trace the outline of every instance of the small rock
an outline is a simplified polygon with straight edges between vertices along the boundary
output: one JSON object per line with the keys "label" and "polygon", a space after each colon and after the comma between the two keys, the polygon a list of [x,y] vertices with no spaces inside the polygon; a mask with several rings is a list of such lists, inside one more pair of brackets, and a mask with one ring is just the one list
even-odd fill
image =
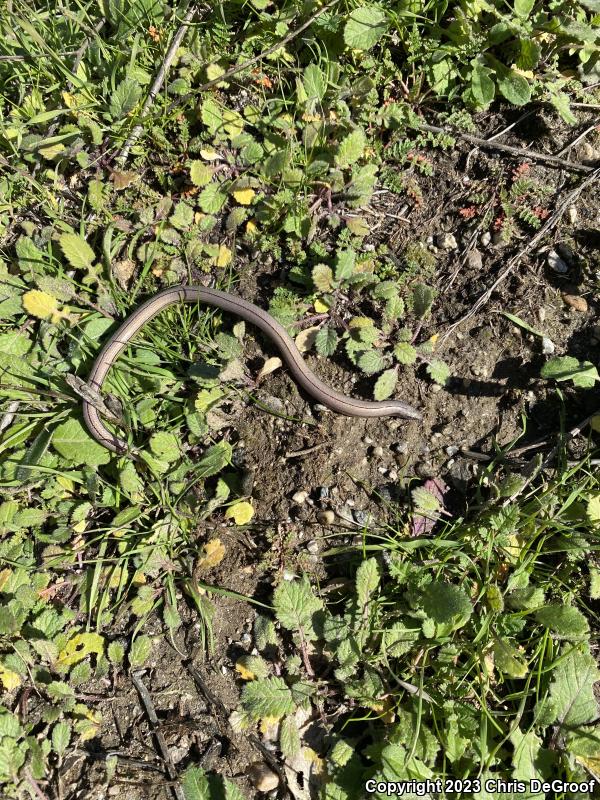
{"label": "small rock", "polygon": [[363,526],[369,525],[372,521],[372,516],[369,512],[361,510],[354,510],[353,515],[354,519],[357,524]]}
{"label": "small rock", "polygon": [[492,238],[491,234],[488,232],[484,232],[481,237],[480,240],[482,247],[487,248],[491,244]]}
{"label": "small rock", "polygon": [[393,445],[393,450],[398,453],[401,454],[406,454],[408,451],[409,447],[407,442],[403,441],[401,441]]}
{"label": "small rock", "polygon": [[263,763],[258,762],[250,765],[248,772],[250,779],[257,791],[262,792],[268,792],[276,789],[279,785],[279,778],[272,770]]}
{"label": "small rock", "polygon": [[325,525],[329,525],[333,523],[335,519],[335,513],[331,510],[320,511],[317,515],[317,519],[320,524]]}
{"label": "small rock", "polygon": [[428,235],[426,239],[426,244],[428,245],[432,245],[434,242],[434,238],[432,235]]}
{"label": "small rock", "polygon": [[482,269],[482,255],[478,249],[472,249],[467,253],[466,263],[471,269],[478,270]]}
{"label": "small rock", "polygon": [[396,481],[398,478],[398,473],[395,469],[391,469],[388,474],[388,479],[391,481]]}
{"label": "small rock", "polygon": [[546,319],[546,309],[543,307],[539,307],[537,313],[538,318],[541,323],[543,323]]}
{"label": "small rock", "polygon": [[550,268],[554,271],[559,274],[565,274],[569,270],[568,266],[562,258],[558,254],[555,250],[551,250],[548,254],[547,258],[547,262]]}
{"label": "small rock", "polygon": [[318,494],[319,500],[324,500],[328,498],[329,496],[329,487],[323,486],[318,488]]}
{"label": "small rock", "polygon": [[252,636],[247,632],[242,634],[240,638],[240,642],[242,646],[246,647],[252,644]]}
{"label": "small rock", "polygon": [[455,455],[459,452],[460,448],[455,445],[451,445],[447,447],[445,451],[448,456],[451,457]]}
{"label": "small rock", "polygon": [[307,551],[311,554],[315,555],[319,553],[319,545],[317,541],[313,539],[308,542],[306,546]]}
{"label": "small rock", "polygon": [[565,243],[561,243],[557,245],[556,250],[558,254],[569,266],[573,266],[576,260],[575,253],[569,245]]}
{"label": "small rock", "polygon": [[562,297],[564,302],[571,307],[577,311],[583,313],[587,312],[588,308],[587,301],[583,297],[575,295],[567,294],[563,294]]}
{"label": "small rock", "polygon": [[437,246],[445,250],[454,250],[458,249],[458,244],[455,237],[452,233],[445,233],[437,236],[436,241]]}
{"label": "small rock", "polygon": [[309,495],[308,491],[303,490],[295,493],[292,497],[293,501],[298,504],[303,504],[307,499]]}
{"label": "small rock", "polygon": [[544,336],[542,339],[542,353],[545,355],[552,355],[555,351],[555,345],[549,337]]}
{"label": "small rock", "polygon": [[577,209],[575,206],[570,206],[567,210],[567,217],[570,223],[573,224],[577,221],[578,214]]}
{"label": "small rock", "polygon": [[379,458],[383,457],[384,453],[384,449],[380,446],[376,446],[375,448],[374,446],[372,453],[373,457],[378,458]]}
{"label": "small rock", "polygon": [[439,384],[435,383],[431,388],[431,390],[433,393],[437,393],[441,391],[443,387]]}
{"label": "small rock", "polygon": [[372,445],[374,442],[374,441],[371,437],[367,436],[365,436],[363,440],[364,444],[368,445]]}

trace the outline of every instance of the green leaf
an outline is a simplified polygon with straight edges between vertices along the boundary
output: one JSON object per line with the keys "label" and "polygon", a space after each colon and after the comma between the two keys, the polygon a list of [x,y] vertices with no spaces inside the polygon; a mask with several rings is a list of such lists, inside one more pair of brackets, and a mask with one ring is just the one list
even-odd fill
{"label": "green leaf", "polygon": [[405,365],[411,365],[415,363],[417,356],[417,350],[408,342],[398,342],[394,348],[394,356],[399,363]]}
{"label": "green leaf", "polygon": [[128,654],[130,668],[134,669],[143,665],[149,658],[152,648],[152,639],[147,634],[143,634],[136,637],[132,643]]}
{"label": "green leaf", "polygon": [[325,75],[318,65],[314,64],[309,64],[305,69],[303,75],[303,86],[308,99],[313,99],[322,100],[327,90],[327,80]]}
{"label": "green leaf", "polygon": [[527,663],[519,651],[512,647],[512,646],[506,639],[496,639],[493,648],[494,662],[497,668],[503,673],[509,677],[518,679],[523,678],[527,675],[528,671]]}
{"label": "green leaf", "polygon": [[586,645],[573,646],[566,645],[558,660],[553,672],[553,680],[550,687],[549,696],[536,707],[538,723],[546,725],[557,724],[561,727],[570,728],[595,722],[598,716],[598,705],[594,692],[594,683],[600,679],[600,672],[595,660],[590,653]]}
{"label": "green leaf", "polygon": [[330,291],[333,287],[333,273],[331,269],[328,265],[321,263],[314,265],[312,272],[312,279],[315,286],[319,291],[326,292]]}
{"label": "green leaf", "polygon": [[412,309],[417,318],[422,319],[429,313],[435,297],[435,290],[431,287],[422,283],[417,283],[413,289],[411,301],[412,301]]}
{"label": "green leaf", "polygon": [[356,577],[356,582],[357,602],[359,609],[363,609],[367,604],[379,586],[380,578],[379,567],[375,558],[370,558],[363,561],[357,570]]}
{"label": "green leaf", "polygon": [[263,719],[268,717],[281,718],[293,712],[295,707],[291,692],[281,677],[272,677],[264,679],[253,681],[243,687],[241,698],[242,708],[255,720]]}
{"label": "green leaf", "polygon": [[221,107],[211,96],[207,96],[202,102],[200,111],[201,119],[208,129],[209,133],[214,134],[218,133],[222,128],[224,123],[223,112]]}
{"label": "green leaf", "polygon": [[570,125],[574,125],[577,124],[578,120],[571,108],[569,94],[549,88],[549,95],[550,101],[565,122]]}
{"label": "green leaf", "polygon": [[206,185],[211,181],[215,171],[215,169],[207,165],[202,160],[192,160],[190,168],[190,179],[195,186],[202,187]]}
{"label": "green leaf", "polygon": [[66,721],[62,721],[55,724],[52,730],[52,735],[51,739],[52,743],[52,747],[59,757],[63,756],[69,744],[71,736],[71,725]]}
{"label": "green leaf", "polygon": [[110,112],[113,119],[118,120],[125,116],[136,107],[141,95],[141,88],[137,80],[126,78],[117,86],[116,90],[112,93],[110,105]]}
{"label": "green leaf", "polygon": [[376,44],[386,31],[387,27],[387,19],[385,14],[375,6],[367,5],[354,9],[350,14],[344,29],[344,40],[346,45],[354,49],[363,50],[368,50]]}
{"label": "green leaf", "polygon": [[194,210],[189,204],[184,201],[181,201],[177,203],[173,212],[169,218],[169,222],[178,230],[186,230],[194,223]]}
{"label": "green leaf", "polygon": [[366,138],[364,132],[361,128],[357,128],[345,137],[340,143],[335,159],[336,165],[343,169],[349,167],[361,158],[363,154],[366,142]]}
{"label": "green leaf", "polygon": [[91,437],[77,419],[71,418],[57,427],[54,431],[52,438],[52,447],[64,458],[76,465],[84,464],[91,467],[108,463],[111,457],[110,452]]}
{"label": "green leaf", "polygon": [[528,18],[535,4],[535,0],[515,0],[514,4],[514,8],[516,15],[524,19]]}
{"label": "green leaf", "polygon": [[551,359],[541,368],[541,377],[549,379],[553,379],[559,382],[568,380],[572,380],[575,386],[582,388],[592,388],[596,380],[600,380],[596,367],[589,362],[580,362],[575,358],[571,356],[564,356]]}
{"label": "green leaf", "polygon": [[208,448],[203,456],[198,463],[194,471],[195,475],[200,478],[209,477],[218,473],[231,462],[232,454],[232,447],[228,442],[224,441]]}
{"label": "green leaf", "polygon": [[313,623],[313,615],[323,607],[322,601],[315,596],[308,580],[304,577],[302,580],[284,581],[276,588],[273,597],[273,602],[277,619],[286,629],[294,631],[302,630],[307,634],[314,634]]}
{"label": "green leaf", "polygon": [[59,243],[65,257],[71,266],[77,269],[87,269],[92,265],[95,259],[95,255],[93,250],[83,237],[73,233],[65,233],[60,236]]}
{"label": "green leaf", "polygon": [[339,342],[339,338],[335,330],[327,326],[323,326],[318,332],[315,339],[315,344],[317,352],[321,355],[327,357],[332,355],[335,351]]}
{"label": "green leaf", "polygon": [[284,719],[280,726],[279,738],[280,748],[284,756],[288,759],[292,759],[300,753],[301,744],[299,731],[295,720],[293,716],[289,716]]}
{"label": "green leaf", "polygon": [[527,78],[515,71],[510,69],[502,69],[497,72],[497,77],[498,87],[503,96],[513,105],[520,106],[527,104],[531,100],[532,88]]}
{"label": "green leaf", "polygon": [[354,272],[356,261],[356,252],[350,248],[337,253],[335,271],[335,277],[336,281],[341,282],[350,278]]}
{"label": "green leaf", "polygon": [[393,393],[397,385],[398,373],[396,368],[392,368],[383,372],[376,381],[374,389],[374,399],[377,401],[381,401],[390,397]]}
{"label": "green leaf", "polygon": [[423,607],[427,615],[436,625],[437,635],[449,635],[452,631],[464,626],[472,614],[472,605],[467,595],[459,588],[450,584],[434,581],[425,588],[423,595]]}
{"label": "green leaf", "polygon": [[372,349],[364,352],[358,359],[358,365],[362,371],[369,375],[381,372],[385,366],[385,361],[380,351]]}
{"label": "green leaf", "polygon": [[107,655],[110,662],[114,664],[120,664],[124,661],[125,649],[123,644],[117,641],[109,643],[107,650]]}
{"label": "green leaf", "polygon": [[227,195],[220,190],[220,184],[216,183],[209,183],[198,196],[198,203],[203,212],[210,214],[215,214],[219,212],[227,200]]}
{"label": "green leaf", "polygon": [[450,377],[450,369],[442,360],[435,359],[427,364],[427,371],[432,380],[439,385],[444,386],[446,385]]}
{"label": "green leaf", "polygon": [[423,487],[417,487],[411,491],[411,497],[416,510],[426,513],[434,514],[440,510],[440,501],[436,496]]}
{"label": "green leaf", "polygon": [[181,780],[181,786],[185,800],[211,800],[212,795],[208,778],[204,771],[201,767],[189,766],[184,773]]}
{"label": "green leaf", "polygon": [[165,461],[171,463],[179,459],[181,455],[178,438],[172,433],[160,431],[150,437],[150,448],[154,454],[160,459]]}
{"label": "green leaf", "polygon": [[586,638],[589,634],[589,625],[585,616],[576,608],[571,606],[555,605],[548,605],[538,611],[535,616],[536,620],[554,633],[559,638],[567,640],[575,640]]}
{"label": "green leaf", "polygon": [[495,94],[495,85],[493,80],[490,76],[493,71],[474,61],[471,76],[471,92],[477,104],[482,107],[486,107],[494,100]]}

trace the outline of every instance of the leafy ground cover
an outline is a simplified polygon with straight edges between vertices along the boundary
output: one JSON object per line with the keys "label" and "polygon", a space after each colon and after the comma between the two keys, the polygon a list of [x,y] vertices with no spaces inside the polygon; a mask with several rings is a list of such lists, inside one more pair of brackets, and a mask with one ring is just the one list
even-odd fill
{"label": "leafy ground cover", "polygon": [[[0,399],[0,596],[0,788],[6,797],[64,798],[113,796],[195,798],[273,796],[359,798],[366,779],[532,779],[583,781],[599,775],[596,694],[598,480],[586,433],[594,437],[599,333],[597,312],[599,219],[595,186],[600,144],[597,126],[600,8],[597,2],[404,2],[379,4],[227,2],[213,7],[134,2],[28,4],[17,0],[2,10],[0,49]],[[348,420],[315,409],[245,325],[200,308],[173,308],[154,321],[123,355],[106,383],[109,407],[125,436],[142,449],[142,463],[111,454],[89,436],[80,417],[82,382],[103,339],[142,299],[170,283],[215,283],[267,308],[288,328],[324,380],[365,398],[401,397],[422,407],[424,423]],[[479,140],[497,135],[520,152],[507,157]],[[513,268],[481,307],[476,302],[513,259]],[[464,785],[457,796],[499,797]],[[592,415],[582,432],[565,433]]]}

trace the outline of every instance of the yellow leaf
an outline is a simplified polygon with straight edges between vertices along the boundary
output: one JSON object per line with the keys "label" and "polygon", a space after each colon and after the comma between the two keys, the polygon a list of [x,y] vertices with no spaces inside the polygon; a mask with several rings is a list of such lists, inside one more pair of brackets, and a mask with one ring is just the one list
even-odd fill
{"label": "yellow leaf", "polygon": [[260,724],[259,728],[261,733],[267,738],[271,739],[271,735],[270,737],[269,734],[274,734],[278,727],[280,721],[280,717],[272,716],[262,718]]}
{"label": "yellow leaf", "polygon": [[74,492],[75,486],[74,482],[69,478],[65,476],[60,475],[56,477],[57,483],[68,493],[70,494]]}
{"label": "yellow leaf", "polygon": [[257,675],[250,670],[239,660],[235,665],[235,669],[239,673],[242,680],[250,681],[255,679]]}
{"label": "yellow leaf", "polygon": [[85,519],[80,521],[73,525],[73,531],[76,533],[83,533],[86,528],[87,522]]}
{"label": "yellow leaf", "polygon": [[15,672],[7,668],[0,664],[0,681],[3,685],[6,691],[11,691],[17,688],[21,685],[21,677]]}
{"label": "yellow leaf", "polygon": [[241,189],[233,192],[233,196],[236,201],[241,205],[250,205],[255,196],[255,191],[251,188],[247,188],[245,189]]}
{"label": "yellow leaf", "polygon": [[223,560],[225,553],[225,548],[220,539],[216,538],[206,543],[203,549],[203,554],[198,560],[196,566],[196,570],[204,570],[209,569],[217,565]]}
{"label": "yellow leaf", "polygon": [[255,236],[258,230],[257,225],[251,220],[249,220],[246,225],[246,231],[247,235],[251,237]]}
{"label": "yellow leaf", "polygon": [[12,575],[12,570],[8,568],[0,571],[0,592],[4,591],[4,587]]}
{"label": "yellow leaf", "polygon": [[220,158],[219,154],[213,149],[201,149],[200,152],[201,157],[208,161],[217,160]]}
{"label": "yellow leaf", "polygon": [[43,157],[49,160],[53,159],[65,150],[65,147],[63,143],[57,143],[44,147],[40,147],[38,151]]}
{"label": "yellow leaf", "polygon": [[72,666],[85,658],[92,653],[102,654],[104,642],[103,637],[96,633],[89,632],[74,635],[67,643],[65,647],[59,654],[57,661],[57,667],[65,667]]}
{"label": "yellow leaf", "polygon": [[314,308],[316,313],[327,313],[329,310],[329,306],[326,304],[321,300],[317,299],[314,303]]}
{"label": "yellow leaf", "polygon": [[228,247],[224,245],[220,245],[216,261],[216,267],[226,267],[231,263],[232,259],[232,252]]}
{"label": "yellow leaf", "polygon": [[249,522],[252,518],[254,514],[254,510],[252,504],[247,501],[241,501],[229,507],[224,516],[234,520],[235,524],[239,525],[243,525]]}
{"label": "yellow leaf", "polygon": [[30,290],[23,295],[22,300],[22,304],[25,310],[31,315],[41,319],[46,319],[52,316],[58,312],[58,303],[57,299],[43,291],[37,290]]}

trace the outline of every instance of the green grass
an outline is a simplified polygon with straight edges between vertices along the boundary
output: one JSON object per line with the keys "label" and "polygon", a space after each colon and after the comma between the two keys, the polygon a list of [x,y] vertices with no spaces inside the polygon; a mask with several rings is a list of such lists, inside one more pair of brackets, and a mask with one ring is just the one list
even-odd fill
{"label": "green grass", "polygon": [[[243,337],[213,314],[191,307],[171,310],[155,320],[121,357],[105,388],[121,400],[125,435],[143,449],[143,465],[110,454],[84,431],[73,375],[84,380],[103,339],[144,297],[164,286],[209,274],[227,288],[269,255],[285,266],[284,284],[260,300],[291,329],[306,316],[324,315],[317,348],[323,358],[341,351],[372,380],[376,398],[393,394],[398,371],[423,366],[430,379],[445,384],[450,369],[433,356],[433,343],[417,338],[434,303],[435,259],[415,240],[398,256],[383,245],[366,251],[375,185],[418,200],[420,174],[431,174],[432,153],[454,147],[454,136],[420,131],[421,114],[464,129],[496,98],[518,105],[535,99],[572,123],[571,99],[595,99],[587,88],[597,59],[597,2],[505,3],[404,2],[379,6],[340,2],[323,7],[310,3],[229,2],[199,10],[146,117],[141,110],[187,9],[147,0],[15,2],[0,10],[0,601],[0,792],[11,798],[53,789],[65,752],[96,737],[102,720],[76,697],[77,686],[145,663],[152,651],[146,621],[157,616],[171,641],[181,624],[179,590],[199,618],[207,649],[220,586],[203,595],[192,573],[202,551],[196,537],[197,521],[244,503],[228,439],[211,424],[211,412],[248,391],[244,382],[223,383],[218,372],[241,357]],[[536,712],[575,645],[539,622],[536,609],[509,609],[510,582],[526,581],[550,602],[579,608],[595,631],[594,608],[582,601],[595,579],[584,562],[596,536],[587,505],[599,492],[593,472],[584,467],[532,488],[509,512],[486,508],[421,541],[407,539],[402,529],[365,539],[361,600],[342,595],[328,612],[329,633],[307,618],[297,623],[275,602],[281,624],[297,637],[278,642],[287,659],[276,694],[288,710],[283,749],[290,758],[296,742],[290,708],[318,706],[323,687],[348,710],[332,714],[338,742],[328,754],[332,779],[325,797],[352,798],[357,775],[385,772],[465,776],[490,771],[508,775],[532,765],[515,757],[517,729],[527,738],[527,753],[551,751],[557,774],[579,776],[597,753],[595,734],[540,722]],[[455,598],[469,619],[434,621],[423,606],[431,581],[463,587]],[[535,228],[539,189],[533,184],[511,224],[511,234]],[[332,671],[323,679],[307,670],[307,639],[317,643]],[[517,664],[527,676],[509,676],[488,655],[499,639]],[[412,632],[396,656],[382,645],[394,624],[408,624]],[[18,717],[19,698],[32,689],[38,702],[36,723]],[[242,711],[256,722],[262,689],[259,683],[242,696]],[[346,608],[352,641],[339,637],[339,608]],[[137,124],[143,129],[124,163],[119,157]],[[116,625],[131,617],[125,646],[115,638]],[[306,585],[292,586],[311,607],[320,605]],[[513,184],[508,168],[500,178],[510,204]],[[276,634],[264,617],[260,634],[267,644]],[[201,88],[233,67],[240,68],[223,83]],[[266,680],[271,667],[256,663],[258,680]],[[364,689],[346,678],[359,672]],[[275,45],[274,53],[243,66]]]}

